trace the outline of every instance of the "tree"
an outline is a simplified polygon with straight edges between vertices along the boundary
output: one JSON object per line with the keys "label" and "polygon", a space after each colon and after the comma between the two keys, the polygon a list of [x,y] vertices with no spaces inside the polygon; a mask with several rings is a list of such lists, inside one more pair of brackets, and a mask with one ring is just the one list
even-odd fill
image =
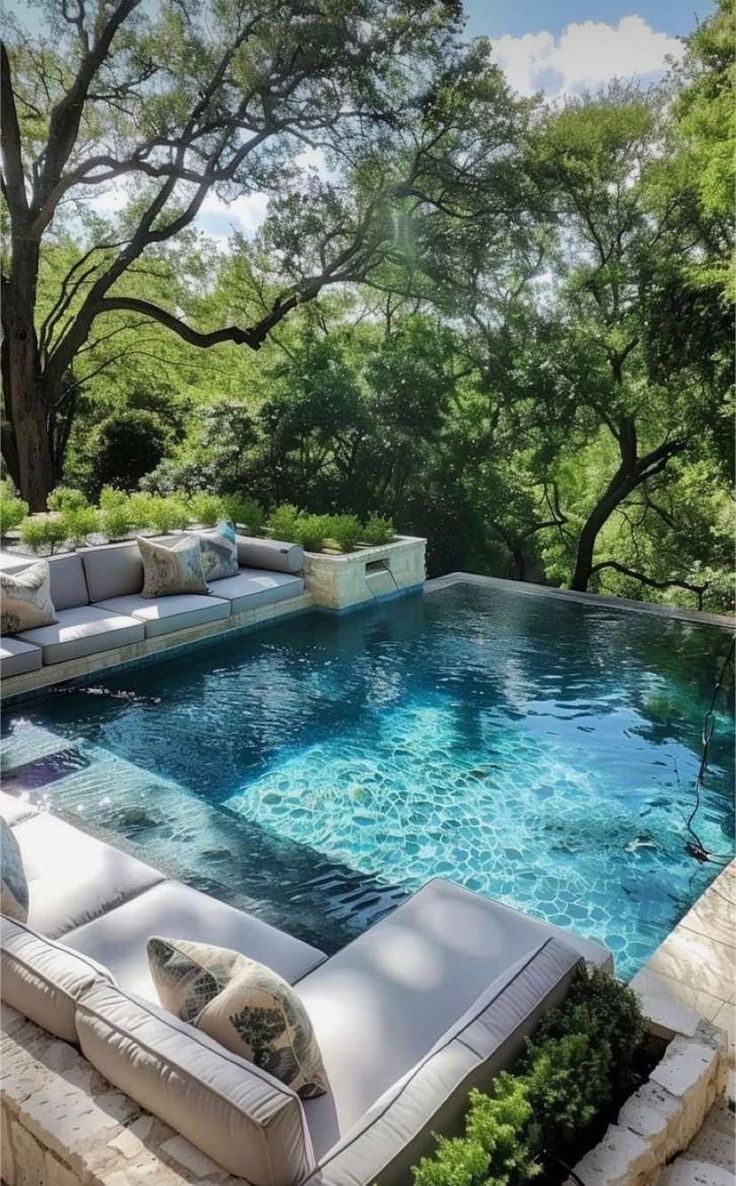
{"label": "tree", "polygon": [[[292,309],[314,298],[325,285],[360,279],[390,236],[389,204],[420,173],[427,146],[416,132],[416,117],[439,60],[452,60],[459,14],[458,0],[339,0],[327,6],[306,0],[162,0],[150,18],[137,0],[48,1],[46,35],[31,38],[16,24],[1,52],[3,191],[9,227],[2,281],[4,422],[2,451],[11,476],[34,510],[42,509],[55,476],[49,430],[68,378],[99,320],[121,311],[143,322],[154,321],[198,348],[228,341],[256,349]],[[262,190],[272,195],[273,217],[262,242],[270,263],[269,282],[260,285],[261,302],[243,309],[244,323],[195,330],[177,310],[130,292],[125,281],[137,264],[164,256],[166,247],[195,220],[211,190],[227,198]],[[131,195],[114,232],[86,217],[88,243],[62,280],[45,322],[38,325],[37,301],[44,246],[57,233],[74,206],[112,182]],[[294,159],[307,144],[325,152],[332,176],[306,178]]]}

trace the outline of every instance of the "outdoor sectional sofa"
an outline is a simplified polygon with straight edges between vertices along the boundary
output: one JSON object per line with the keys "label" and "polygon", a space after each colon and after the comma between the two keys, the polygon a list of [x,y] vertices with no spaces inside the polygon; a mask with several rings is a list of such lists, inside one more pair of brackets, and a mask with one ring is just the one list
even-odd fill
{"label": "outdoor sectional sofa", "polygon": [[[142,597],[143,569],[136,541],[126,541],[49,557],[50,590],[56,613],[57,623],[0,638],[0,675],[8,677],[125,646],[140,641],[241,614],[247,610],[297,596],[303,592],[303,550],[295,544],[237,536],[239,575],[210,582],[211,595],[177,595],[151,599]],[[32,559],[6,554],[0,563],[6,571],[17,571],[32,563]],[[170,546],[180,536],[159,537]]]}
{"label": "outdoor sectional sofa", "polygon": [[[470,1087],[485,1084],[513,1062],[542,1012],[562,1000],[581,959],[611,967],[610,955],[603,947],[541,923],[441,879],[434,879],[394,911],[332,957],[232,907],[184,885],[62,820],[3,793],[0,807],[19,844],[29,886],[28,925],[2,917],[2,996],[6,1003],[59,1038],[75,1044],[106,1080],[184,1135],[222,1167],[254,1186],[396,1186],[409,1180],[409,1167],[433,1147],[431,1132],[459,1129]],[[328,1094],[303,1101],[289,1088],[160,1008],[146,960],[146,939],[153,934],[198,940],[234,949],[273,968],[294,985],[311,1018],[327,1071]]]}

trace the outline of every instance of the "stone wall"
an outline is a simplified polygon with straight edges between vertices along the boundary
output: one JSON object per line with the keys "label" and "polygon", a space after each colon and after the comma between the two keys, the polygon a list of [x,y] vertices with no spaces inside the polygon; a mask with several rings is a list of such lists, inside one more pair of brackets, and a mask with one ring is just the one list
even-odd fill
{"label": "stone wall", "polygon": [[396,593],[421,586],[425,579],[425,561],[426,539],[399,536],[391,543],[378,547],[368,547],[343,555],[305,552],[304,567],[305,586],[317,605],[333,610],[343,610]]}
{"label": "stone wall", "polygon": [[232,1177],[167,1125],[144,1112],[137,1104],[107,1083],[74,1046],[55,1038],[4,1004],[0,1020],[2,1039],[0,1047],[0,1113],[2,1124],[0,1143],[0,1173],[7,1186],[188,1186],[248,1186],[242,1179]]}
{"label": "stone wall", "polygon": [[[654,1186],[666,1164],[687,1147],[701,1128],[705,1117],[719,1094],[724,1091],[728,1066],[726,1033],[706,1021],[702,1021],[692,1036],[677,1034],[669,1044],[663,1058],[652,1071],[648,1081],[628,1099],[620,1111],[615,1124],[610,1125],[601,1142],[574,1167],[575,1176],[587,1186]],[[565,1186],[575,1186],[575,1180],[571,1177]]]}

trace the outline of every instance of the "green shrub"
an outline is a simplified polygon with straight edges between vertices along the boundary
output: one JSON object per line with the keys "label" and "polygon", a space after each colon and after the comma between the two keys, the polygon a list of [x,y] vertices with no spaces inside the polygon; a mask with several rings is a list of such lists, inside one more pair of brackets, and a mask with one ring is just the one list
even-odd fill
{"label": "green shrub", "polygon": [[105,507],[100,511],[100,524],[102,532],[112,541],[119,540],[126,536],[131,528],[130,510],[127,500],[118,504]]}
{"label": "green shrub", "polygon": [[342,515],[332,516],[329,521],[329,528],[328,537],[336,543],[341,552],[346,553],[353,551],[360,540],[364,529],[356,515]]}
{"label": "green shrub", "polygon": [[266,523],[268,531],[272,538],[286,542],[295,542],[300,514],[297,508],[291,504],[284,504],[271,511]]}
{"label": "green shrub", "polygon": [[98,501],[99,506],[101,510],[105,511],[122,506],[128,501],[129,496],[125,491],[112,486],[108,485],[102,488]]}
{"label": "green shrub", "polygon": [[190,521],[190,513],[184,501],[177,496],[163,497],[155,496],[151,498],[148,513],[150,526],[159,533],[165,534],[185,528]]}
{"label": "green shrub", "polygon": [[48,510],[56,512],[74,511],[88,507],[89,503],[87,497],[80,489],[58,486],[49,495],[47,500]]}
{"label": "green shrub", "polygon": [[363,542],[376,546],[390,542],[396,532],[393,521],[388,518],[382,517],[372,513],[363,525],[361,538]]}
{"label": "green shrub", "polygon": [[465,1136],[453,1139],[439,1137],[437,1151],[432,1158],[423,1158],[413,1170],[414,1186],[513,1186],[530,1181],[539,1173],[539,1167],[534,1157],[534,1140],[535,1126],[532,1107],[527,1097],[526,1085],[522,1080],[507,1074],[500,1074],[490,1095],[474,1090],[470,1091]]}
{"label": "green shrub", "polygon": [[152,516],[154,497],[148,492],[136,492],[129,497],[126,503],[131,529],[139,531],[154,527]]}
{"label": "green shrub", "polygon": [[236,495],[223,495],[222,502],[225,516],[230,519],[236,524],[242,524],[253,535],[258,535],[262,533],[265,522],[265,512],[260,503],[253,499]]}
{"label": "green shrub", "polygon": [[72,543],[73,547],[81,547],[87,542],[89,537],[99,532],[100,528],[100,512],[94,507],[85,506],[81,507],[66,508],[61,514],[60,520],[64,533],[64,538]]}
{"label": "green shrub", "polygon": [[29,513],[29,506],[24,500],[17,496],[8,482],[1,482],[0,487],[0,535],[4,536],[18,527]]}
{"label": "green shrub", "polygon": [[309,551],[319,551],[330,534],[331,528],[331,517],[309,514],[303,514],[297,518],[294,540]]}
{"label": "green shrub", "polygon": [[34,552],[46,550],[53,552],[55,547],[66,540],[66,532],[60,517],[51,516],[33,516],[25,519],[21,526],[21,541]]}
{"label": "green shrub", "polygon": [[191,515],[194,521],[208,527],[214,527],[220,519],[231,518],[225,508],[225,503],[222,497],[204,492],[198,492],[190,497],[188,504]]}
{"label": "green shrub", "polygon": [[499,1075],[486,1094],[475,1091],[470,1093],[465,1136],[451,1140],[439,1137],[436,1153],[413,1168],[414,1186],[520,1186],[546,1167],[558,1166],[558,1159],[586,1135],[586,1131],[612,1103],[617,1103],[642,1077],[647,1028],[634,992],[605,973],[598,970],[577,975],[563,1004],[543,1016],[512,1073]]}

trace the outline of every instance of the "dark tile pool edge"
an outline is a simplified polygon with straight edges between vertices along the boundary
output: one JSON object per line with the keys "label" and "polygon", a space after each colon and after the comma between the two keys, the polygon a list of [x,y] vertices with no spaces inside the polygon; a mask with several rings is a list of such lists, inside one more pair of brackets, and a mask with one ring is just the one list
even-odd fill
{"label": "dark tile pool edge", "polygon": [[588,605],[592,607],[616,609],[715,626],[733,631],[736,627],[736,618],[687,609],[672,605],[664,605],[591,593],[585,593],[527,582],[506,579],[459,571],[426,580],[424,587],[425,593],[432,593],[457,584],[468,583],[490,588],[495,588],[528,596],[544,596],[564,599]]}

